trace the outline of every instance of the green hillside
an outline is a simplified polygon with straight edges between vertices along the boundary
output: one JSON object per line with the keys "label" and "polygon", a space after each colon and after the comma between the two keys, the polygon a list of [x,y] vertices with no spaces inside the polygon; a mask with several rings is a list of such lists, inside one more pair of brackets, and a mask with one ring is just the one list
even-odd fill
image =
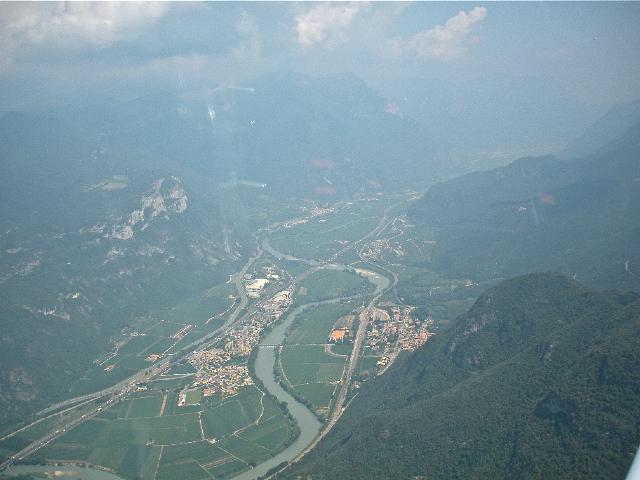
{"label": "green hillside", "polygon": [[[183,94],[156,94],[104,104],[55,107],[43,112],[5,114],[0,119],[0,157],[3,169],[3,188],[0,206],[0,383],[0,431],[50,403],[76,392],[72,385],[92,366],[92,362],[112,349],[110,340],[125,327],[138,328],[136,320],[182,303],[223,282],[242,266],[254,249],[256,229],[299,214],[300,197],[327,203],[375,188],[385,181],[395,184],[417,177],[407,172],[423,164],[433,150],[430,138],[410,119],[385,112],[386,100],[354,76],[309,77],[284,72],[260,77],[249,90],[215,88]],[[194,325],[198,319],[187,315],[179,321]],[[419,181],[435,176],[430,168]]]}
{"label": "green hillside", "polygon": [[589,156],[564,162],[553,157],[525,158],[498,169],[466,175],[435,186],[411,207],[409,214],[414,223],[432,232],[435,242],[430,260],[431,268],[455,276],[482,280],[511,277],[531,272],[562,271],[599,288],[617,287],[639,290],[640,284],[640,124],[636,124],[621,138]]}
{"label": "green hillside", "polygon": [[300,463],[280,477],[324,479],[339,478],[347,471],[350,478],[622,478],[630,465],[640,434],[640,406],[636,400],[640,390],[640,352],[636,349],[640,338],[640,295],[596,292],[559,274],[534,274],[504,282],[486,292],[454,326],[394,366],[389,373],[365,386],[332,432]]}

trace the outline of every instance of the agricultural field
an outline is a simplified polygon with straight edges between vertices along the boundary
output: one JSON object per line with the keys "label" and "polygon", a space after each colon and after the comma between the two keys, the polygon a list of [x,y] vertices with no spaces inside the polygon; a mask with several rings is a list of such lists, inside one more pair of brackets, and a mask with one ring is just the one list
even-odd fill
{"label": "agricultural field", "polygon": [[163,310],[155,313],[159,317],[175,323],[188,323],[196,325],[204,325],[208,320],[226,312],[233,306],[237,293],[233,284],[225,283],[210,288],[193,297],[169,309]]}
{"label": "agricultural field", "polygon": [[311,345],[287,345],[282,348],[279,355],[283,381],[316,410],[324,410],[328,408],[336,389],[337,383],[342,376],[345,366],[347,357],[332,355],[325,351],[325,346]]}
{"label": "agricultural field", "polygon": [[[4,460],[22,449],[32,442],[69,421],[79,417],[94,407],[92,402],[87,404],[78,406],[58,413],[52,414],[29,426],[11,436],[0,441],[0,462]],[[13,432],[5,432],[6,435]]]}
{"label": "agricultural field", "polygon": [[357,366],[358,375],[361,377],[369,377],[375,375],[377,371],[377,362],[380,357],[371,355],[363,355],[360,359]]}
{"label": "agricultural field", "polygon": [[[334,345],[327,342],[336,320],[357,310],[361,304],[356,301],[346,303],[324,305],[302,312],[287,332],[284,343],[278,354],[277,370],[284,387],[321,417],[327,416],[340,380],[352,348],[350,344]],[[324,281],[328,281],[326,277],[312,278],[311,288],[314,293]],[[355,275],[346,272],[327,270],[330,274]],[[325,271],[319,271],[316,275],[325,273]]]}
{"label": "agricultural field", "polygon": [[280,229],[273,234],[270,240],[271,245],[276,249],[285,254],[301,258],[323,260],[330,258],[334,253],[350,242],[356,241],[363,237],[377,225],[379,217],[380,204],[366,204],[362,202],[356,205],[347,205],[343,206],[333,213],[312,218],[305,223],[301,223],[289,228]]}
{"label": "agricultural field", "polygon": [[101,354],[83,376],[72,387],[69,396],[76,396],[102,389],[120,381],[151,365],[160,358],[177,352],[196,340],[220,327],[224,321],[224,314],[230,310],[235,302],[235,287],[230,284],[220,284],[189,298],[173,307],[157,311],[147,316],[137,318],[125,333],[118,338],[113,351]]}
{"label": "agricultural field", "polygon": [[348,356],[351,354],[353,348],[353,344],[332,344],[334,345],[330,345],[330,351],[335,354],[337,355],[341,355]]}
{"label": "agricultural field", "polygon": [[285,343],[290,345],[303,344],[322,344],[327,343],[328,337],[336,320],[342,316],[346,315],[359,306],[358,302],[351,302],[343,304],[338,304],[324,305],[314,309],[308,310],[300,314],[286,336]]}
{"label": "agricultural field", "polygon": [[[243,387],[234,397],[224,398],[219,396],[205,397],[198,396],[198,405],[177,407],[177,394],[173,392],[162,392],[152,389],[136,394],[99,415],[85,422],[34,454],[33,459],[45,460],[86,461],[109,469],[126,478],[140,478],[152,480],[226,478],[261,462],[282,450],[296,436],[296,428],[284,414],[279,405],[253,386]],[[193,402],[196,395],[191,391]]]}
{"label": "agricultural field", "polygon": [[308,303],[330,299],[342,296],[348,296],[363,293],[373,292],[374,288],[370,282],[356,273],[334,269],[323,269],[315,272],[301,282],[297,292],[296,303],[301,304]]}

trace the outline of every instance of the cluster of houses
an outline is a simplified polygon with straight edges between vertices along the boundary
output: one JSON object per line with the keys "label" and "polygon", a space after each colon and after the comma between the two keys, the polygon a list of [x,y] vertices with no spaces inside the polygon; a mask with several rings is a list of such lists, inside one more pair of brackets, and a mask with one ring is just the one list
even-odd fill
{"label": "cluster of houses", "polygon": [[253,382],[249,373],[246,365],[240,365],[231,364],[202,370],[197,373],[193,386],[196,387],[202,386],[202,395],[209,396],[219,393],[225,396],[232,396],[237,394],[238,389],[244,386],[251,385]]}
{"label": "cluster of houses", "polygon": [[381,353],[377,362],[378,367],[383,368],[392,363],[399,351],[412,351],[426,343],[435,333],[431,330],[433,326],[433,321],[430,317],[422,321],[412,315],[414,308],[395,305],[388,305],[386,309],[378,308],[371,313],[370,322],[365,344],[372,352]]}
{"label": "cluster of houses", "polygon": [[259,312],[252,316],[246,321],[234,325],[226,331],[224,340],[217,346],[208,350],[196,351],[189,356],[189,363],[197,370],[192,387],[202,387],[202,393],[206,396],[221,393],[226,396],[235,395],[240,387],[251,384],[251,378],[248,372],[246,363],[243,363],[259,340],[265,328],[280,317],[288,308],[291,304],[292,289],[279,291],[261,306]]}

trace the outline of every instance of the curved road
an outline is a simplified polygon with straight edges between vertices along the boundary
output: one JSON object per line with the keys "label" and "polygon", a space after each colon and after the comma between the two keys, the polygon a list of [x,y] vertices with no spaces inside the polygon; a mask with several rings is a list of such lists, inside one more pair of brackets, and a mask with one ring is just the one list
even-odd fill
{"label": "curved road", "polygon": [[[195,349],[205,345],[211,340],[223,333],[227,327],[237,321],[238,317],[248,304],[248,299],[242,283],[242,278],[250,267],[264,253],[258,245],[258,253],[249,259],[240,271],[235,274],[234,282],[241,300],[237,306],[221,327],[193,342],[179,351],[172,359],[165,359],[112,386],[99,391],[65,400],[52,405],[38,412],[38,417],[66,407],[75,406],[108,397],[105,402],[78,418],[68,423],[56,430],[33,442],[25,448],[0,464],[0,471],[31,454],[61,436],[66,432],[88,419],[98,415],[103,409],[120,400],[133,390],[136,384],[147,382],[167,370],[174,364],[182,360]],[[312,268],[291,280],[289,286],[293,285],[319,269],[326,268],[347,268],[347,266],[332,264],[337,258],[366,240],[379,234],[393,221],[388,219],[390,210],[405,202],[399,202],[387,208],[377,226],[367,234],[336,252],[331,258],[323,262],[292,257],[282,254],[271,247],[265,237],[262,247],[277,258],[300,261],[309,264]],[[298,460],[328,432],[342,413],[351,377],[355,369],[366,330],[366,321],[360,323],[354,344],[354,349],[350,358],[336,406],[329,420],[323,429],[307,447],[295,456],[294,461]],[[390,280],[378,273],[377,275],[386,280],[385,286],[377,290],[368,307],[372,307],[388,286]],[[263,302],[259,302],[252,310],[247,312],[239,319],[242,320],[252,313]],[[9,437],[42,420],[42,418],[8,435]],[[250,471],[255,472],[257,468]],[[394,284],[396,279],[394,274]]]}
{"label": "curved road", "polygon": [[[269,393],[287,404],[287,408],[298,424],[301,430],[299,438],[285,450],[255,467],[233,478],[233,480],[254,480],[281,464],[287,463],[283,468],[298,461],[316,445],[334,426],[344,411],[346,399],[363,345],[369,320],[368,310],[372,308],[389,287],[390,283],[397,284],[397,277],[392,271],[393,281],[380,273],[364,270],[371,275],[366,278],[375,285],[376,289],[361,318],[354,342],[354,346],[341,381],[341,387],[334,407],[327,422],[322,426],[315,419],[315,415],[304,405],[296,400],[280,386],[274,376],[275,356],[274,348],[284,341],[286,329],[297,313],[312,306],[340,301],[339,298],[302,305],[286,316],[285,320],[261,341],[255,363],[255,372]],[[386,209],[382,218],[374,229],[358,240],[341,249],[328,260],[323,262],[286,255],[270,245],[266,237],[262,242],[262,248],[276,258],[302,262],[311,265],[313,268],[293,279],[291,283],[296,283],[313,272],[325,268],[334,268],[347,269],[352,267],[345,265],[331,263],[344,253],[354,248],[362,242],[383,232],[394,219],[388,220],[388,213],[399,204],[395,204]]]}

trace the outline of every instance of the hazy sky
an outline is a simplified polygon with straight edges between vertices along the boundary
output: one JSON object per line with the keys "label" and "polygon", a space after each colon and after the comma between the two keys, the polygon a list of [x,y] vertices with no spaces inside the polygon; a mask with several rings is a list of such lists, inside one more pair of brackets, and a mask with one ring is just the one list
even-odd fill
{"label": "hazy sky", "polygon": [[136,95],[152,90],[190,89],[217,83],[250,83],[251,79],[265,72],[282,69],[311,73],[354,72],[374,86],[399,78],[469,79],[499,77],[541,77],[588,103],[605,106],[640,98],[640,3],[204,3],[1,3],[0,8],[0,113],[12,109],[35,109],[61,103],[94,101]]}

